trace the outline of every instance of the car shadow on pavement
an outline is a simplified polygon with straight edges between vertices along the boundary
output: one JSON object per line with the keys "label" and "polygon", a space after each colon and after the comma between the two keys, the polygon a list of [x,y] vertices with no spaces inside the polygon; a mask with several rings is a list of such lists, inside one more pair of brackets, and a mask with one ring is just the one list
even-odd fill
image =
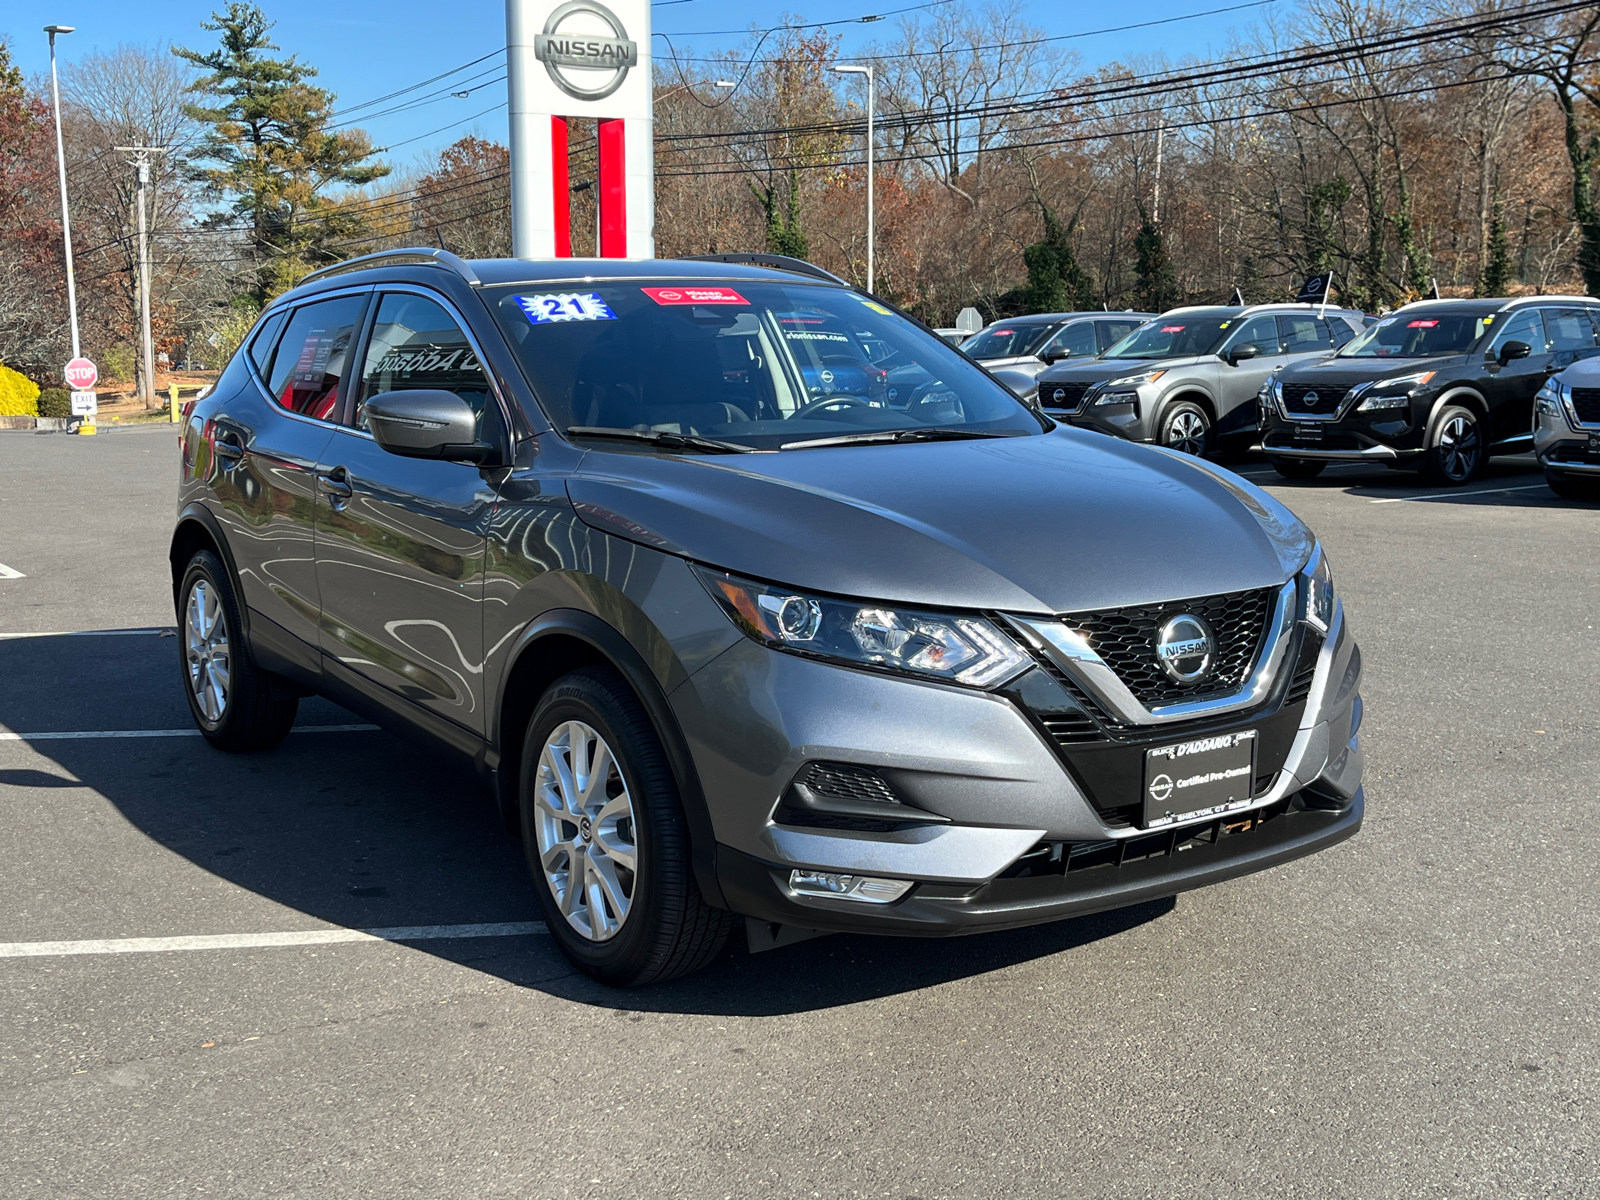
{"label": "car shadow on pavement", "polygon": [[[34,740],[0,770],[0,782],[13,802],[61,816],[63,804],[84,806],[81,821],[52,823],[54,861],[74,864],[70,878],[52,878],[49,864],[25,863],[29,888],[72,914],[73,928],[3,929],[0,940],[52,940],[308,928],[314,920],[359,929],[542,920],[520,844],[504,832],[491,799],[465,768],[434,751],[381,731],[313,732],[304,727],[359,723],[350,713],[320,699],[303,702],[296,732],[270,752],[225,754],[196,736]],[[749,956],[737,931],[727,954],[699,975],[655,987],[624,991],[606,988],[573,971],[548,935],[408,941],[415,950],[573,1001],[616,1009],[759,1015],[833,1007],[979,974],[1057,953],[1128,930],[1172,910],[1169,900],[1061,923],[946,942],[838,935]],[[148,635],[54,636],[0,641],[0,726],[22,733],[192,728],[178,677],[174,640]],[[244,917],[211,889],[195,889],[194,867],[293,911]],[[97,901],[92,879],[97,871],[111,878],[137,869],[150,907],[130,908],[119,891]],[[125,839],[93,817],[97,794],[168,855],[149,856],[141,839]]]}

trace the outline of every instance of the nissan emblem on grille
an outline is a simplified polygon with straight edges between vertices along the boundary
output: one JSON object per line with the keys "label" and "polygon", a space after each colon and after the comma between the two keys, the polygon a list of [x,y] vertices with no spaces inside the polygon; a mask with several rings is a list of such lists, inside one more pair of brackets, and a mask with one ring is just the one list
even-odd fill
{"label": "nissan emblem on grille", "polygon": [[1180,684],[1191,685],[1202,681],[1210,671],[1215,657],[1216,642],[1210,627],[1199,617],[1187,613],[1172,617],[1161,626],[1156,639],[1156,654],[1159,663],[1168,676]]}
{"label": "nissan emblem on grille", "polygon": [[1305,394],[1302,403],[1306,409],[1313,409],[1318,402],[1319,398],[1318,393],[1311,391]]}

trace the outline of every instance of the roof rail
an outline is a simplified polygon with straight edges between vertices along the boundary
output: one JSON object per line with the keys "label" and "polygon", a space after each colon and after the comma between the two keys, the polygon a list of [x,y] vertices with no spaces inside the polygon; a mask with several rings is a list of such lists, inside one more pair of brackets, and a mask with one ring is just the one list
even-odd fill
{"label": "roof rail", "polygon": [[1592,304],[1596,303],[1595,297],[1553,294],[1549,295],[1538,295],[1508,298],[1502,306],[1502,310],[1518,304],[1560,302]]}
{"label": "roof rail", "polygon": [[818,278],[848,287],[854,287],[848,281],[810,263],[800,259],[782,255],[752,252],[737,252],[735,253],[682,256],[679,261],[697,261],[762,266]]}
{"label": "roof rail", "polygon": [[453,270],[472,287],[482,287],[482,281],[467,262],[456,255],[443,249],[417,248],[406,248],[378,252],[341,261],[311,272],[300,280],[302,284],[351,271],[392,264],[410,263],[440,266]]}

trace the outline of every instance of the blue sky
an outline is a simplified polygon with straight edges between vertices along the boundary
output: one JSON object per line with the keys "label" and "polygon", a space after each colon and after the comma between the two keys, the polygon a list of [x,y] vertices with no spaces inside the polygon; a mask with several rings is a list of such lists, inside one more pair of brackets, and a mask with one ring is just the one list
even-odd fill
{"label": "blue sky", "polygon": [[[320,69],[319,83],[338,93],[340,109],[362,104],[498,50],[504,42],[504,0],[385,0],[380,4],[331,4],[324,0],[265,0],[262,6],[277,23],[273,35],[281,47]],[[212,46],[215,35],[198,28],[217,5],[201,0],[11,0],[0,9],[0,34],[11,44],[14,60],[30,74],[49,69],[45,24],[74,25],[78,31],[57,41],[60,61],[125,43]],[[435,90],[473,90],[463,99],[448,94],[405,111],[360,121],[397,167],[408,167],[470,132],[505,139],[504,93],[497,69],[466,79],[495,65],[492,59],[406,99]],[[776,24],[781,13],[806,21],[832,21],[891,11],[918,0],[822,0],[758,6],[736,0],[681,0],[654,7],[654,29],[671,35],[680,52],[709,53],[739,45],[740,35],[702,33]],[[1146,29],[1078,38],[1063,43],[1077,51],[1086,67],[1151,53],[1206,57],[1222,52],[1230,31],[1246,27],[1272,8],[1287,8],[1294,0],[1267,0],[1267,4]],[[1075,34],[1113,26],[1207,12],[1242,0],[1146,0],[1140,5],[1067,5],[1055,0],[1025,0],[1026,19],[1050,35]],[[892,17],[880,23],[839,25],[846,51],[892,35]],[[365,108],[367,115],[392,105]]]}

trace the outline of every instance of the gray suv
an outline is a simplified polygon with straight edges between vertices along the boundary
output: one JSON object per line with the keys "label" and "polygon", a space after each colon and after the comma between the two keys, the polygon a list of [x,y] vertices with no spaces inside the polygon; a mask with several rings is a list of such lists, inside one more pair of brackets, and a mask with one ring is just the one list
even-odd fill
{"label": "gray suv", "polygon": [[[1322,550],[1306,527],[1265,492],[1196,460],[1052,426],[925,327],[817,269],[683,261],[475,261],[414,250],[378,255],[319,272],[269,306],[212,391],[183,413],[178,517],[170,552],[182,675],[195,722],[212,745],[233,752],[271,747],[291,729],[299,698],[316,692],[450,755],[487,784],[524,847],[538,904],[560,948],[582,969],[614,985],[662,980],[707,964],[736,929],[758,950],[823,930],[940,936],[1043,922],[1173,894],[1306,855],[1357,833],[1363,817],[1359,655]],[[1022,523],[1015,514],[1044,507],[1062,520]]]}
{"label": "gray suv", "polygon": [[962,343],[960,348],[1024,400],[1032,398],[1036,391],[1038,374],[1048,366],[1071,359],[1074,363],[1096,358],[1155,315],[1148,313],[1079,312],[1038,314],[995,322]]}
{"label": "gray suv", "polygon": [[1216,449],[1247,447],[1257,430],[1256,396],[1270,375],[1293,361],[1330,354],[1365,329],[1366,319],[1358,312],[1299,304],[1273,304],[1242,307],[1189,307],[1172,310],[1142,326],[1095,361],[1079,365],[1068,363],[1046,369],[1037,377],[1038,403],[1052,416],[1072,424],[1197,455]]}
{"label": "gray suv", "polygon": [[[1589,356],[1570,366],[1545,383],[1536,396],[1532,430],[1535,454],[1552,491],[1567,499],[1600,499],[1600,357]],[[1595,345],[1600,346],[1600,324],[1596,325]],[[1600,311],[1588,309],[1590,318],[1600,317]]]}

